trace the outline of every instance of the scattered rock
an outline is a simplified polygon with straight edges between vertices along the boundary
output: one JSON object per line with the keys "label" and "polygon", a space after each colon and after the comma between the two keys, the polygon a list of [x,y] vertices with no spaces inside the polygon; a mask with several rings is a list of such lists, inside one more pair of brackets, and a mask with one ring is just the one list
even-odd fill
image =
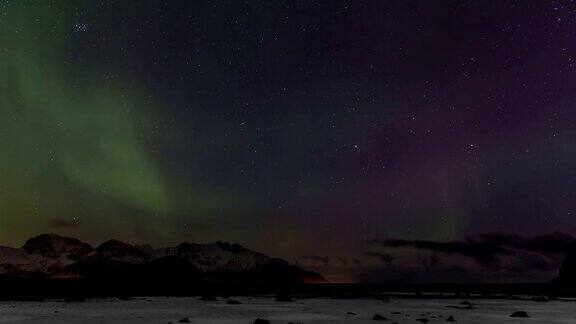
{"label": "scattered rock", "polygon": [[385,302],[390,302],[389,296],[388,298],[386,295],[374,295],[373,298],[377,300],[379,300]]}
{"label": "scattered rock", "polygon": [[253,323],[254,324],[270,324],[270,321],[265,319],[261,319],[260,318],[256,319]]}
{"label": "scattered rock", "polygon": [[128,296],[122,296],[118,297],[119,300],[124,301],[130,301],[135,300],[135,298]]}
{"label": "scattered rock", "polygon": [[452,316],[448,316],[450,317],[446,318],[446,321],[451,322],[455,322],[456,321],[454,317]]}
{"label": "scattered rock", "polygon": [[227,304],[232,305],[236,305],[243,304],[240,301],[232,299],[228,299],[227,302]]}
{"label": "scattered rock", "polygon": [[190,318],[188,317],[186,317],[178,321],[180,323],[191,323]]}
{"label": "scattered rock", "polygon": [[371,319],[374,320],[382,321],[386,321],[389,320],[385,317],[379,314],[375,314],[373,318]]}
{"label": "scattered rock", "polygon": [[276,295],[275,300],[277,302],[294,302],[294,299],[288,295]]}
{"label": "scattered rock", "polygon": [[204,301],[217,301],[217,298],[214,296],[208,295],[207,295],[200,297],[199,300]]}
{"label": "scattered rock", "polygon": [[509,316],[512,317],[524,318],[528,318],[530,317],[527,312],[523,311],[515,311]]}
{"label": "scattered rock", "polygon": [[537,302],[547,302],[550,300],[545,296],[538,296],[531,299],[534,301]]}
{"label": "scattered rock", "polygon": [[508,295],[504,298],[511,300],[522,300],[522,297],[510,294]]}
{"label": "scattered rock", "polygon": [[445,307],[451,308],[465,310],[470,310],[475,309],[475,306],[473,305],[456,306],[453,305],[449,305]]}

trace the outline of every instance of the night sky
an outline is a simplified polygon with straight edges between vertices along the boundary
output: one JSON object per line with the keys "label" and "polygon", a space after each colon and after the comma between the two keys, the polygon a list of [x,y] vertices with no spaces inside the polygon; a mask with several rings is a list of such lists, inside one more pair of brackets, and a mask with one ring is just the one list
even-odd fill
{"label": "night sky", "polygon": [[576,233],[576,4],[569,1],[50,1],[1,0],[0,5],[0,244],[18,246],[30,236],[49,231],[76,237],[94,244],[110,238],[162,246],[185,241],[197,242],[232,241],[322,272],[334,281],[445,280],[456,277],[468,280],[547,280],[553,276],[566,244]]}

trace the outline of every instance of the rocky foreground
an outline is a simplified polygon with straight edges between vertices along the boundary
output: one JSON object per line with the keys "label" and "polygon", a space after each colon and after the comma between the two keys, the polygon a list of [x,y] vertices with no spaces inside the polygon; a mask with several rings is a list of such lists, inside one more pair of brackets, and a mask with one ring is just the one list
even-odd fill
{"label": "rocky foreground", "polygon": [[81,301],[51,300],[40,302],[0,302],[0,323],[130,323],[160,323],[261,324],[364,323],[395,323],[400,324],[441,323],[491,324],[512,323],[532,323],[573,324],[576,302],[561,300],[545,302],[530,300],[483,299],[470,302],[458,299],[431,299],[395,298],[386,301],[371,299],[339,299],[317,298],[296,299],[291,301],[278,301],[272,296],[248,297],[237,296],[225,298],[219,296],[209,300],[192,297],[159,297],[90,299]]}
{"label": "rocky foreground", "polygon": [[210,244],[183,243],[175,247],[162,248],[156,249],[149,246],[136,246],[116,240],[110,240],[94,247],[77,239],[64,237],[54,234],[45,234],[29,239],[22,248],[0,247],[0,278],[141,278],[154,279],[169,278],[173,280],[203,279],[210,280],[251,280],[283,282],[322,282],[326,280],[319,274],[304,270],[281,259],[271,257],[245,248],[237,244],[218,242]]}

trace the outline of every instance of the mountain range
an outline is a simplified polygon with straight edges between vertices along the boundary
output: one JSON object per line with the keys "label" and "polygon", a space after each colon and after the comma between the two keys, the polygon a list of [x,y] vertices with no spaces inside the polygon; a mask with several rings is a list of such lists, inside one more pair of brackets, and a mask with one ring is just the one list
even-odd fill
{"label": "mountain range", "polygon": [[[270,257],[264,254],[250,250],[240,245],[220,241],[210,244],[182,243],[174,247],[154,248],[148,245],[137,246],[116,240],[109,240],[95,247],[74,238],[65,237],[55,234],[43,234],[27,240],[23,246],[19,248],[0,246],[0,278],[48,278],[143,279],[169,279],[174,281],[247,282],[273,282],[277,283],[316,282],[327,282],[323,276],[311,271],[307,271],[284,260]],[[568,251],[557,278],[552,282],[571,285],[576,284],[576,241]]]}
{"label": "mountain range", "polygon": [[22,248],[17,248],[0,246],[0,278],[111,278],[117,279],[126,278],[142,278],[151,279],[168,278],[176,280],[241,281],[284,282],[326,282],[320,274],[302,269],[283,260],[250,250],[240,245],[223,242],[217,242],[210,244],[183,243],[174,247],[154,248],[148,245],[136,246],[116,240],[109,240],[94,248],[90,245],[79,240],[54,234],[43,234],[27,240]]}

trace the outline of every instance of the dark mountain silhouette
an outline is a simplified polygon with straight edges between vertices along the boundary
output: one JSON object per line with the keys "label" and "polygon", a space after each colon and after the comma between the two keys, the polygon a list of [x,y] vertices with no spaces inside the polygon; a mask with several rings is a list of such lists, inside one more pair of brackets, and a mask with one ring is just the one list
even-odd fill
{"label": "dark mountain silhouette", "polygon": [[23,248],[26,252],[32,255],[37,255],[52,259],[56,259],[62,256],[72,259],[76,259],[90,252],[94,249],[88,244],[84,243],[77,239],[63,237],[53,234],[44,234],[27,240]]}
{"label": "dark mountain silhouette", "polygon": [[559,275],[555,281],[555,282],[563,284],[576,285],[576,242],[574,242],[569,249],[562,265],[559,272]]}
{"label": "dark mountain silhouette", "polygon": [[76,278],[119,279],[124,278],[161,280],[165,278],[173,280],[247,281],[298,282],[326,282],[320,274],[304,270],[281,259],[273,258],[245,248],[240,245],[223,242],[207,244],[183,243],[175,247],[155,249],[148,245],[136,246],[116,240],[109,240],[95,248],[77,239],[64,237],[54,234],[44,234],[28,240],[22,248],[0,247],[0,277],[18,278],[22,277],[43,278]]}

